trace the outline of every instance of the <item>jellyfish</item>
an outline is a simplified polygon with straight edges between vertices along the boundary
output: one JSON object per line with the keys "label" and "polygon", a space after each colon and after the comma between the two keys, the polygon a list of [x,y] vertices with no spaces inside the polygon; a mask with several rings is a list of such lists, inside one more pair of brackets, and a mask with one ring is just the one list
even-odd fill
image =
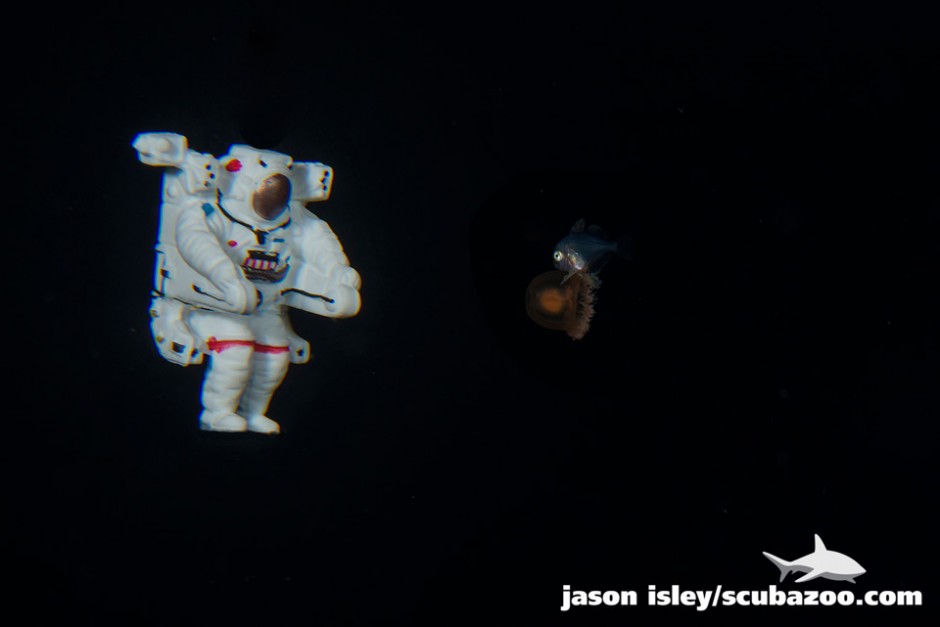
{"label": "jellyfish", "polygon": [[539,275],[530,282],[526,294],[526,310],[530,318],[542,327],[554,330],[563,330],[574,340],[582,339],[589,329],[590,322],[594,312],[594,293],[601,283],[595,275],[587,273],[575,273],[566,280],[566,271],[554,270]]}

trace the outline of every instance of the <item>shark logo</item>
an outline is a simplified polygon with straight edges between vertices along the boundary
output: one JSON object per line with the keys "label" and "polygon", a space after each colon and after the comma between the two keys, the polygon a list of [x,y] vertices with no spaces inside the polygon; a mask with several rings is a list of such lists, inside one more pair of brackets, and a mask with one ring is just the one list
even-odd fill
{"label": "shark logo", "polygon": [[842,580],[855,583],[854,579],[866,572],[859,563],[844,554],[833,551],[827,550],[818,533],[815,537],[815,548],[814,552],[792,561],[783,560],[767,552],[762,553],[766,557],[780,569],[780,583],[791,572],[807,573],[796,580],[797,584],[821,577],[833,580]]}

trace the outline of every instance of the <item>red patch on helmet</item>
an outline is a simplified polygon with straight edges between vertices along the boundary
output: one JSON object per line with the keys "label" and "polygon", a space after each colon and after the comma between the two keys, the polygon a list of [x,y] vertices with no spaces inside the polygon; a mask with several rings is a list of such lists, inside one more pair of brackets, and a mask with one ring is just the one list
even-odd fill
{"label": "red patch on helmet", "polygon": [[240,160],[236,159],[232,159],[225,165],[225,169],[230,172],[236,172],[240,170],[242,166]]}

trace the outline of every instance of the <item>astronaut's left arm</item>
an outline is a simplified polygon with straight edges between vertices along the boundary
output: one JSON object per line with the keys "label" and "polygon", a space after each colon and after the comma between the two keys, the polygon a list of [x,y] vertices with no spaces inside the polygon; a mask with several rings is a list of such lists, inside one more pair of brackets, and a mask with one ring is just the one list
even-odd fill
{"label": "astronaut's left arm", "polygon": [[358,291],[361,285],[360,274],[352,268],[340,242],[328,224],[299,204],[292,208],[292,254],[295,266],[292,270],[291,289],[286,295],[288,305],[328,317],[342,318],[357,315],[361,303]]}

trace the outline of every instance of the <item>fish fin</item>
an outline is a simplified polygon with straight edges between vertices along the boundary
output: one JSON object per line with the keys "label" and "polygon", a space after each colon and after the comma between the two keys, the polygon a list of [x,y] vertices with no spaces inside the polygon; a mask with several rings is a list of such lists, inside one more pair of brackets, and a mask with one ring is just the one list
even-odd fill
{"label": "fish fin", "polygon": [[584,219],[579,219],[573,226],[571,229],[571,233],[579,233],[585,231],[586,223]]}
{"label": "fish fin", "polygon": [[592,234],[606,238],[605,232],[602,228],[597,225],[590,225],[586,230],[586,232]]}
{"label": "fish fin", "polygon": [[561,280],[560,285],[562,285],[572,277],[572,276],[577,273],[573,271],[567,273],[563,279]]}
{"label": "fish fin", "polygon": [[786,576],[791,572],[792,572],[791,563],[766,552],[761,553],[770,560],[773,564],[777,566],[780,571],[780,582],[783,582]]}
{"label": "fish fin", "polygon": [[590,270],[592,274],[597,274],[605,267],[609,260],[610,254],[606,254],[601,257],[592,264]]}
{"label": "fish fin", "polygon": [[824,571],[820,569],[814,569],[801,577],[795,580],[796,583],[802,583],[816,578],[822,575]]}
{"label": "fish fin", "polygon": [[815,552],[826,551],[826,547],[818,534],[815,534],[814,539],[815,537]]}

